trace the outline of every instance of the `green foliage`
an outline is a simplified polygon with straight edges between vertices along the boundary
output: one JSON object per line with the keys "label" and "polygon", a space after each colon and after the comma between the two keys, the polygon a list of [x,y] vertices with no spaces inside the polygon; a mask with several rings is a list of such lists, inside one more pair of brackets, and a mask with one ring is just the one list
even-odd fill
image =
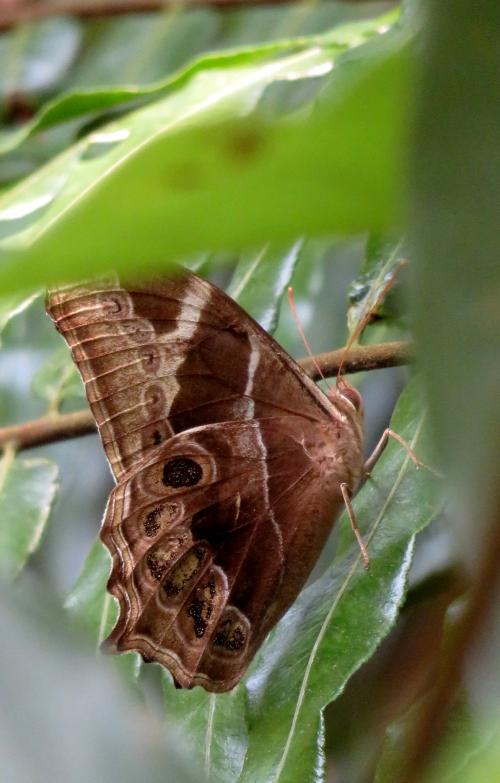
{"label": "green foliage", "polygon": [[[397,213],[399,157],[404,125],[404,85],[409,73],[405,36],[395,32],[380,36],[380,44],[355,62],[336,63],[339,45],[313,40],[288,56],[250,65],[199,69],[192,78],[169,95],[91,133],[0,199],[0,284],[7,290],[15,286],[20,266],[27,286],[71,276],[77,278],[107,268],[112,256],[118,269],[137,269],[137,258],[144,268],[207,249],[241,248],[272,240],[281,243],[295,240],[302,232],[349,231],[383,227]],[[234,120],[252,111],[268,86],[279,81],[301,81],[327,74],[335,65],[332,82],[319,106],[300,121],[264,121],[257,110],[245,120]],[[73,262],[69,268],[64,250],[71,242]],[[349,44],[359,44],[359,35],[355,32]],[[134,198],[122,198],[126,192],[134,192]],[[193,214],[203,215],[204,219],[193,221]]]}

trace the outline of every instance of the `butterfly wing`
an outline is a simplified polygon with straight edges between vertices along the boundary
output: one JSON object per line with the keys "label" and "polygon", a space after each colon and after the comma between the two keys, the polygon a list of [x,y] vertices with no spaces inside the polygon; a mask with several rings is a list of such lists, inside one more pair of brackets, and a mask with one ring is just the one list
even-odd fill
{"label": "butterfly wing", "polygon": [[199,425],[289,413],[323,421],[336,414],[334,409],[298,366],[261,327],[232,300],[216,287],[187,271],[177,277],[122,287],[117,279],[89,286],[74,286],[50,292],[46,309],[69,345],[85,384],[86,392],[112,470],[116,480],[147,452],[177,433]]}
{"label": "butterfly wing", "polygon": [[108,587],[120,603],[120,618],[107,643],[116,651],[139,650],[147,660],[155,660],[166,666],[182,686],[202,685],[210,691],[225,691],[236,685],[265,635],[290,604],[307,577],[331,527],[332,517],[341,500],[337,482],[326,483],[318,493],[319,468],[304,449],[301,422],[283,417],[261,421],[256,420],[207,425],[175,435],[149,458],[126,474],[111,495],[101,537],[113,555],[113,567]]}
{"label": "butterfly wing", "polygon": [[[102,285],[65,288],[49,294],[48,311],[70,346],[85,383],[86,390],[117,485],[110,496],[101,535],[114,560],[108,587],[120,604],[120,618],[108,641],[116,650],[136,650],[168,667],[182,686],[200,685],[211,691],[229,690],[241,677],[262,639],[296,597],[317,557],[340,505],[339,481],[353,482],[362,462],[359,433],[352,421],[332,405],[277,343],[223,292],[189,272],[174,279],[122,286],[115,280]],[[352,436],[357,453],[347,460],[342,449]]]}

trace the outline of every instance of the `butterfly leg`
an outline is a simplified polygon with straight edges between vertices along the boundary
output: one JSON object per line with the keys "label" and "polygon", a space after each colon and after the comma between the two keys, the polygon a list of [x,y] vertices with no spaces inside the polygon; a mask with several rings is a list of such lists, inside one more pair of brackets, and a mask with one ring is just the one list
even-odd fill
{"label": "butterfly leg", "polygon": [[417,468],[424,468],[438,477],[442,477],[439,473],[418,458],[415,453],[406,441],[397,433],[390,428],[386,428],[383,433],[379,441],[371,454],[364,464],[364,474],[369,477],[374,466],[380,457],[387,444],[389,437],[395,439],[406,451]]}
{"label": "butterfly leg", "polygon": [[365,569],[368,569],[370,564],[369,557],[360,532],[357,526],[355,515],[352,506],[349,491],[347,484],[344,481],[340,486],[347,513],[348,514],[352,529],[355,536],[363,558],[363,564]]}

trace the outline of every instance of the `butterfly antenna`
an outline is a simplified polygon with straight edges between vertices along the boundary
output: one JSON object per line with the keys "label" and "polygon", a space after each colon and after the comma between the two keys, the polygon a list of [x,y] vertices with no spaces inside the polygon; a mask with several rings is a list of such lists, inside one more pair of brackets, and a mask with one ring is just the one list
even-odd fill
{"label": "butterfly antenna", "polygon": [[288,299],[292,315],[306,350],[312,361],[321,379],[329,386],[328,382],[325,377],[318,362],[317,361],[312,351],[305,334],[298,316],[293,295],[293,289],[290,285],[288,289]]}
{"label": "butterfly antenna", "polygon": [[403,258],[398,264],[377,296],[373,304],[368,306],[348,340],[339,366],[336,379],[337,385],[341,376],[343,367],[349,351],[354,343],[362,333],[368,322],[371,316],[385,298],[387,294],[393,286],[402,268],[408,262]]}

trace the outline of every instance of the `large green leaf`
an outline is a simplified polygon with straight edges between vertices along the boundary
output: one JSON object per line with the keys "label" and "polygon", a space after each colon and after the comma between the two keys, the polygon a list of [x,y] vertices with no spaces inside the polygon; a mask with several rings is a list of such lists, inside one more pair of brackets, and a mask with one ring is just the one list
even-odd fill
{"label": "large green leaf", "polygon": [[21,571],[29,557],[38,548],[57,490],[57,466],[51,461],[44,459],[17,459],[14,450],[8,447],[0,460],[0,574],[12,578]]}
{"label": "large green leaf", "polygon": [[[413,241],[418,279],[415,307],[419,354],[428,387],[432,392],[430,412],[443,454],[453,475],[456,519],[464,535],[464,556],[471,555],[470,535],[478,542],[476,519],[488,520],[488,507],[497,515],[500,426],[498,355],[500,324],[498,313],[500,225],[496,215],[500,197],[500,107],[498,74],[500,67],[500,5],[480,0],[481,13],[472,23],[467,0],[458,0],[453,10],[439,3],[430,16],[424,75],[420,87],[419,114],[413,163],[414,207]],[[449,94],[449,84],[456,84],[456,99]],[[484,42],[491,41],[488,57],[484,57]]]}
{"label": "large green leaf", "polygon": [[[397,211],[405,105],[403,93],[408,78],[407,53],[398,34],[381,36],[379,47],[337,69],[327,100],[303,121],[265,123],[256,119],[228,121],[252,109],[265,87],[275,81],[316,77],[332,68],[335,54],[328,46],[310,48],[271,63],[199,72],[181,90],[92,134],[4,196],[0,204],[0,227],[4,235],[0,283],[5,289],[55,278],[80,277],[111,267],[137,270],[138,263],[151,265],[207,249],[254,246],[273,239],[280,243],[292,241],[302,232],[353,231],[384,225]],[[71,266],[66,263],[71,246]]]}
{"label": "large green leaf", "polygon": [[[373,652],[392,626],[403,598],[413,550],[414,537],[437,513],[440,503],[436,490],[436,480],[429,472],[417,471],[400,445],[390,444],[373,474],[355,499],[354,509],[364,534],[371,560],[369,572],[363,571],[360,553],[347,526],[345,515],[341,519],[342,534],[338,553],[332,566],[321,579],[305,590],[265,644],[247,681],[250,698],[249,745],[241,780],[293,782],[322,779],[317,766],[321,763],[322,709],[340,693],[349,677]],[[401,397],[391,424],[420,454],[425,454],[424,422],[425,414],[417,387],[414,382]]]}
{"label": "large green leaf", "polygon": [[[484,751],[459,777],[460,781],[498,779],[498,745],[487,746],[488,727],[498,736],[495,719],[499,712],[498,668],[499,664],[498,566],[488,560],[498,547],[500,408],[498,403],[500,326],[498,299],[500,284],[498,204],[500,200],[500,98],[498,74],[500,69],[500,5],[487,0],[475,3],[473,16],[466,0],[453,3],[427,3],[428,23],[425,34],[412,165],[412,239],[416,263],[415,315],[418,358],[429,391],[431,420],[448,478],[454,556],[473,582],[470,594],[483,596],[476,614],[482,621],[472,620],[457,633],[456,649],[446,649],[442,662],[447,671],[463,670],[461,685],[469,689],[476,725],[485,740]],[[464,741],[460,727],[450,744],[449,757],[432,780],[455,779],[452,775]],[[439,737],[433,736],[419,751],[419,760],[424,763],[439,749]],[[453,686],[441,693],[435,725],[446,719],[447,699],[453,699]]]}
{"label": "large green leaf", "polygon": [[[206,70],[248,66],[307,47],[328,45],[340,52],[363,43],[395,20],[396,15],[392,13],[386,16],[346,25],[336,28],[327,34],[285,38],[253,46],[242,46],[221,52],[211,52],[203,54],[165,79],[149,85],[132,86],[136,80],[130,72],[130,52],[129,39],[132,26],[136,35],[137,20],[120,20],[91,50],[92,60],[87,67],[88,75],[80,68],[79,80],[91,84],[99,81],[99,57],[108,85],[104,88],[84,87],[58,96],[44,106],[31,122],[26,123],[19,129],[0,132],[0,154],[4,154],[18,146],[35,133],[72,120],[99,113],[123,105],[129,105],[135,101],[151,101],[183,86],[195,75]],[[118,48],[128,72],[115,68],[112,78],[120,77],[127,85],[109,86],[109,47],[116,47],[117,38],[120,44]],[[199,15],[175,20],[173,33],[179,25],[198,27]],[[144,20],[145,35],[158,34],[158,19]],[[200,20],[206,24],[206,13]],[[6,55],[8,46],[4,44]],[[2,54],[0,48],[0,64]]]}

